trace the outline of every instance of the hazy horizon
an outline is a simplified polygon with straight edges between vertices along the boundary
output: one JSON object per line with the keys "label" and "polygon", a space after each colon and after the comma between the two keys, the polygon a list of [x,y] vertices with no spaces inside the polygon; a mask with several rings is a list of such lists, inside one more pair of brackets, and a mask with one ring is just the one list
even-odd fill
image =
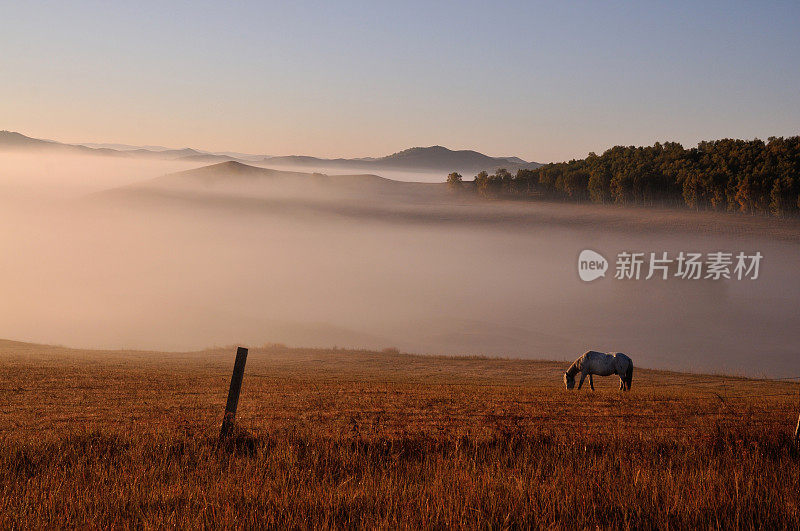
{"label": "hazy horizon", "polygon": [[[0,314],[0,338],[83,347],[183,350],[238,343],[253,345],[275,342],[301,346],[394,347],[413,353],[468,354],[568,360],[589,348],[629,352],[642,367],[783,376],[792,370],[798,317],[792,308],[799,293],[793,264],[797,243],[741,233],[741,224],[722,234],[698,232],[690,218],[674,229],[636,230],[634,221],[648,219],[646,211],[609,223],[603,206],[469,201],[446,192],[444,186],[345,180],[329,182],[276,173],[266,180],[240,179],[224,164],[216,174],[203,170],[151,180],[170,171],[188,169],[186,162],[77,155],[4,154],[3,162],[0,243],[7,252],[0,258],[0,287],[6,304]],[[662,281],[582,283],[575,272],[577,252],[588,247],[612,256],[621,249],[761,252],[766,256],[759,281]],[[192,180],[192,176],[214,175],[215,180]],[[116,188],[114,195],[94,194]],[[435,187],[419,194],[416,187]]]}
{"label": "hazy horizon", "polygon": [[[269,163],[271,159],[296,156],[305,156],[318,158],[323,161],[342,159],[351,160],[360,160],[374,158],[381,158],[414,148],[424,148],[443,147],[452,151],[472,151],[496,158],[517,157],[513,154],[497,155],[470,148],[456,149],[439,144],[420,146],[408,146],[386,153],[378,154],[368,157],[349,157],[339,156],[323,157],[308,153],[269,154],[265,153],[247,153],[239,151],[230,151],[198,148],[194,146],[167,146],[147,144],[136,145],[110,142],[84,142],[72,141],[47,137],[34,137],[24,131],[14,131],[0,128],[0,132],[15,133],[33,139],[73,146],[84,146],[96,149],[112,149],[123,153],[129,151],[140,149],[156,152],[190,149],[203,153],[226,156],[233,158],[246,157],[241,160],[247,163]],[[312,166],[306,166],[311,171],[319,171]],[[413,169],[395,171],[404,171],[413,173]],[[293,165],[285,162],[281,164],[288,166]],[[204,164],[208,161],[200,161],[199,164]],[[447,176],[442,175],[441,181]],[[11,151],[17,151],[13,147]],[[538,161],[525,161],[529,162],[540,162]]]}
{"label": "hazy horizon", "polygon": [[413,146],[439,145],[540,162],[568,160],[619,145],[650,145],[657,141],[676,141],[689,146],[706,139],[788,136],[798,133],[800,70],[799,4],[792,2],[760,3],[574,3],[512,2],[491,6],[479,2],[379,4],[363,2],[297,4],[242,2],[233,9],[204,2],[186,4],[145,2],[124,6],[101,3],[45,4],[33,2],[6,6],[0,25],[0,68],[4,81],[0,89],[1,128],[70,143],[92,142],[193,147],[200,150],[348,158],[385,155]]}

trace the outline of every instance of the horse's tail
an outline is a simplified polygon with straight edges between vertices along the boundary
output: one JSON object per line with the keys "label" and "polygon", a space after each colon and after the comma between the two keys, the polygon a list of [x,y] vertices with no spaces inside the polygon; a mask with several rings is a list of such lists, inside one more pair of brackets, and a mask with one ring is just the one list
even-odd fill
{"label": "horse's tail", "polygon": [[625,374],[625,383],[628,391],[631,389],[633,373],[633,363],[634,362],[630,361]]}

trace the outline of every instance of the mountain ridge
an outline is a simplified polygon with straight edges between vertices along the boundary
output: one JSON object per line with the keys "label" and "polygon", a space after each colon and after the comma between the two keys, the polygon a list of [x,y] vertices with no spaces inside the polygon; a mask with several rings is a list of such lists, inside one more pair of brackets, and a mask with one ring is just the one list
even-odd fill
{"label": "mountain ridge", "polygon": [[410,169],[435,170],[451,172],[476,173],[483,170],[490,171],[503,167],[511,171],[524,168],[533,169],[540,167],[540,163],[526,161],[518,157],[492,157],[473,150],[454,150],[438,145],[424,147],[412,147],[383,157],[351,159],[340,158],[328,159],[300,155],[269,157],[264,159],[262,163],[288,165],[324,166],[358,168],[372,168],[378,171],[382,168],[395,170]]}
{"label": "mountain ridge", "polygon": [[392,205],[399,209],[403,205],[437,202],[450,195],[444,182],[434,183],[399,181],[372,174],[329,175],[321,173],[308,173],[255,166],[233,161],[219,163],[171,173],[143,181],[94,193],[84,197],[93,205],[118,205],[120,201],[129,204],[150,205],[160,208],[178,205],[190,205],[217,208],[240,208],[252,211],[312,215],[321,211],[350,216],[353,211],[375,211],[379,204]]}
{"label": "mountain ridge", "polygon": [[523,168],[533,169],[540,167],[540,163],[526,161],[518,157],[492,157],[473,150],[452,150],[443,146],[413,147],[381,157],[337,158],[321,158],[305,155],[277,156],[267,156],[215,153],[189,148],[174,149],[158,147],[141,147],[117,144],[120,149],[111,148],[111,144],[70,144],[30,137],[17,132],[2,130],[0,134],[0,149],[54,150],[58,151],[126,157],[135,157],[202,162],[220,162],[233,161],[248,164],[268,164],[284,166],[302,166],[319,168],[364,170],[374,172],[390,170],[458,172],[468,174],[485,170],[490,171],[503,167],[511,171]]}

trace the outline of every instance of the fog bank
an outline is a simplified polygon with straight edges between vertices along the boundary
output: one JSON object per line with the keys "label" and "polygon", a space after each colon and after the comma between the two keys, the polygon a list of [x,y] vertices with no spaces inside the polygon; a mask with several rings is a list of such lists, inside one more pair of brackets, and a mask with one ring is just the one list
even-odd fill
{"label": "fog bank", "polygon": [[[795,242],[728,234],[633,230],[552,214],[553,205],[510,205],[508,209],[528,209],[525,224],[502,216],[503,204],[480,205],[458,200],[420,201],[420,191],[362,187],[358,194],[306,179],[307,188],[265,186],[261,195],[241,186],[198,186],[196,195],[182,188],[154,193],[138,190],[124,201],[102,194],[85,197],[87,193],[145,182],[150,177],[199,165],[158,161],[119,161],[100,157],[31,159],[0,154],[5,194],[0,202],[0,287],[5,303],[0,309],[0,337],[81,347],[183,350],[219,345],[279,342],[301,346],[393,347],[416,353],[473,354],[571,360],[586,349],[627,351],[639,366],[771,376],[797,375],[795,348],[800,319],[794,308],[800,289],[796,274],[798,247]],[[577,276],[577,255],[588,247],[613,260],[619,251],[760,251],[765,257],[757,281],[618,281],[610,277],[586,284]]]}

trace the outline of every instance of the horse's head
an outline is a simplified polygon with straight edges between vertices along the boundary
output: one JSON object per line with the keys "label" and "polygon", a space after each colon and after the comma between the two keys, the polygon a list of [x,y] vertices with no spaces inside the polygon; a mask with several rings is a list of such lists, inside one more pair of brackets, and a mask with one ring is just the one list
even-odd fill
{"label": "horse's head", "polygon": [[574,376],[569,375],[568,373],[564,373],[563,379],[565,387],[568,390],[572,390],[575,386],[575,381]]}

